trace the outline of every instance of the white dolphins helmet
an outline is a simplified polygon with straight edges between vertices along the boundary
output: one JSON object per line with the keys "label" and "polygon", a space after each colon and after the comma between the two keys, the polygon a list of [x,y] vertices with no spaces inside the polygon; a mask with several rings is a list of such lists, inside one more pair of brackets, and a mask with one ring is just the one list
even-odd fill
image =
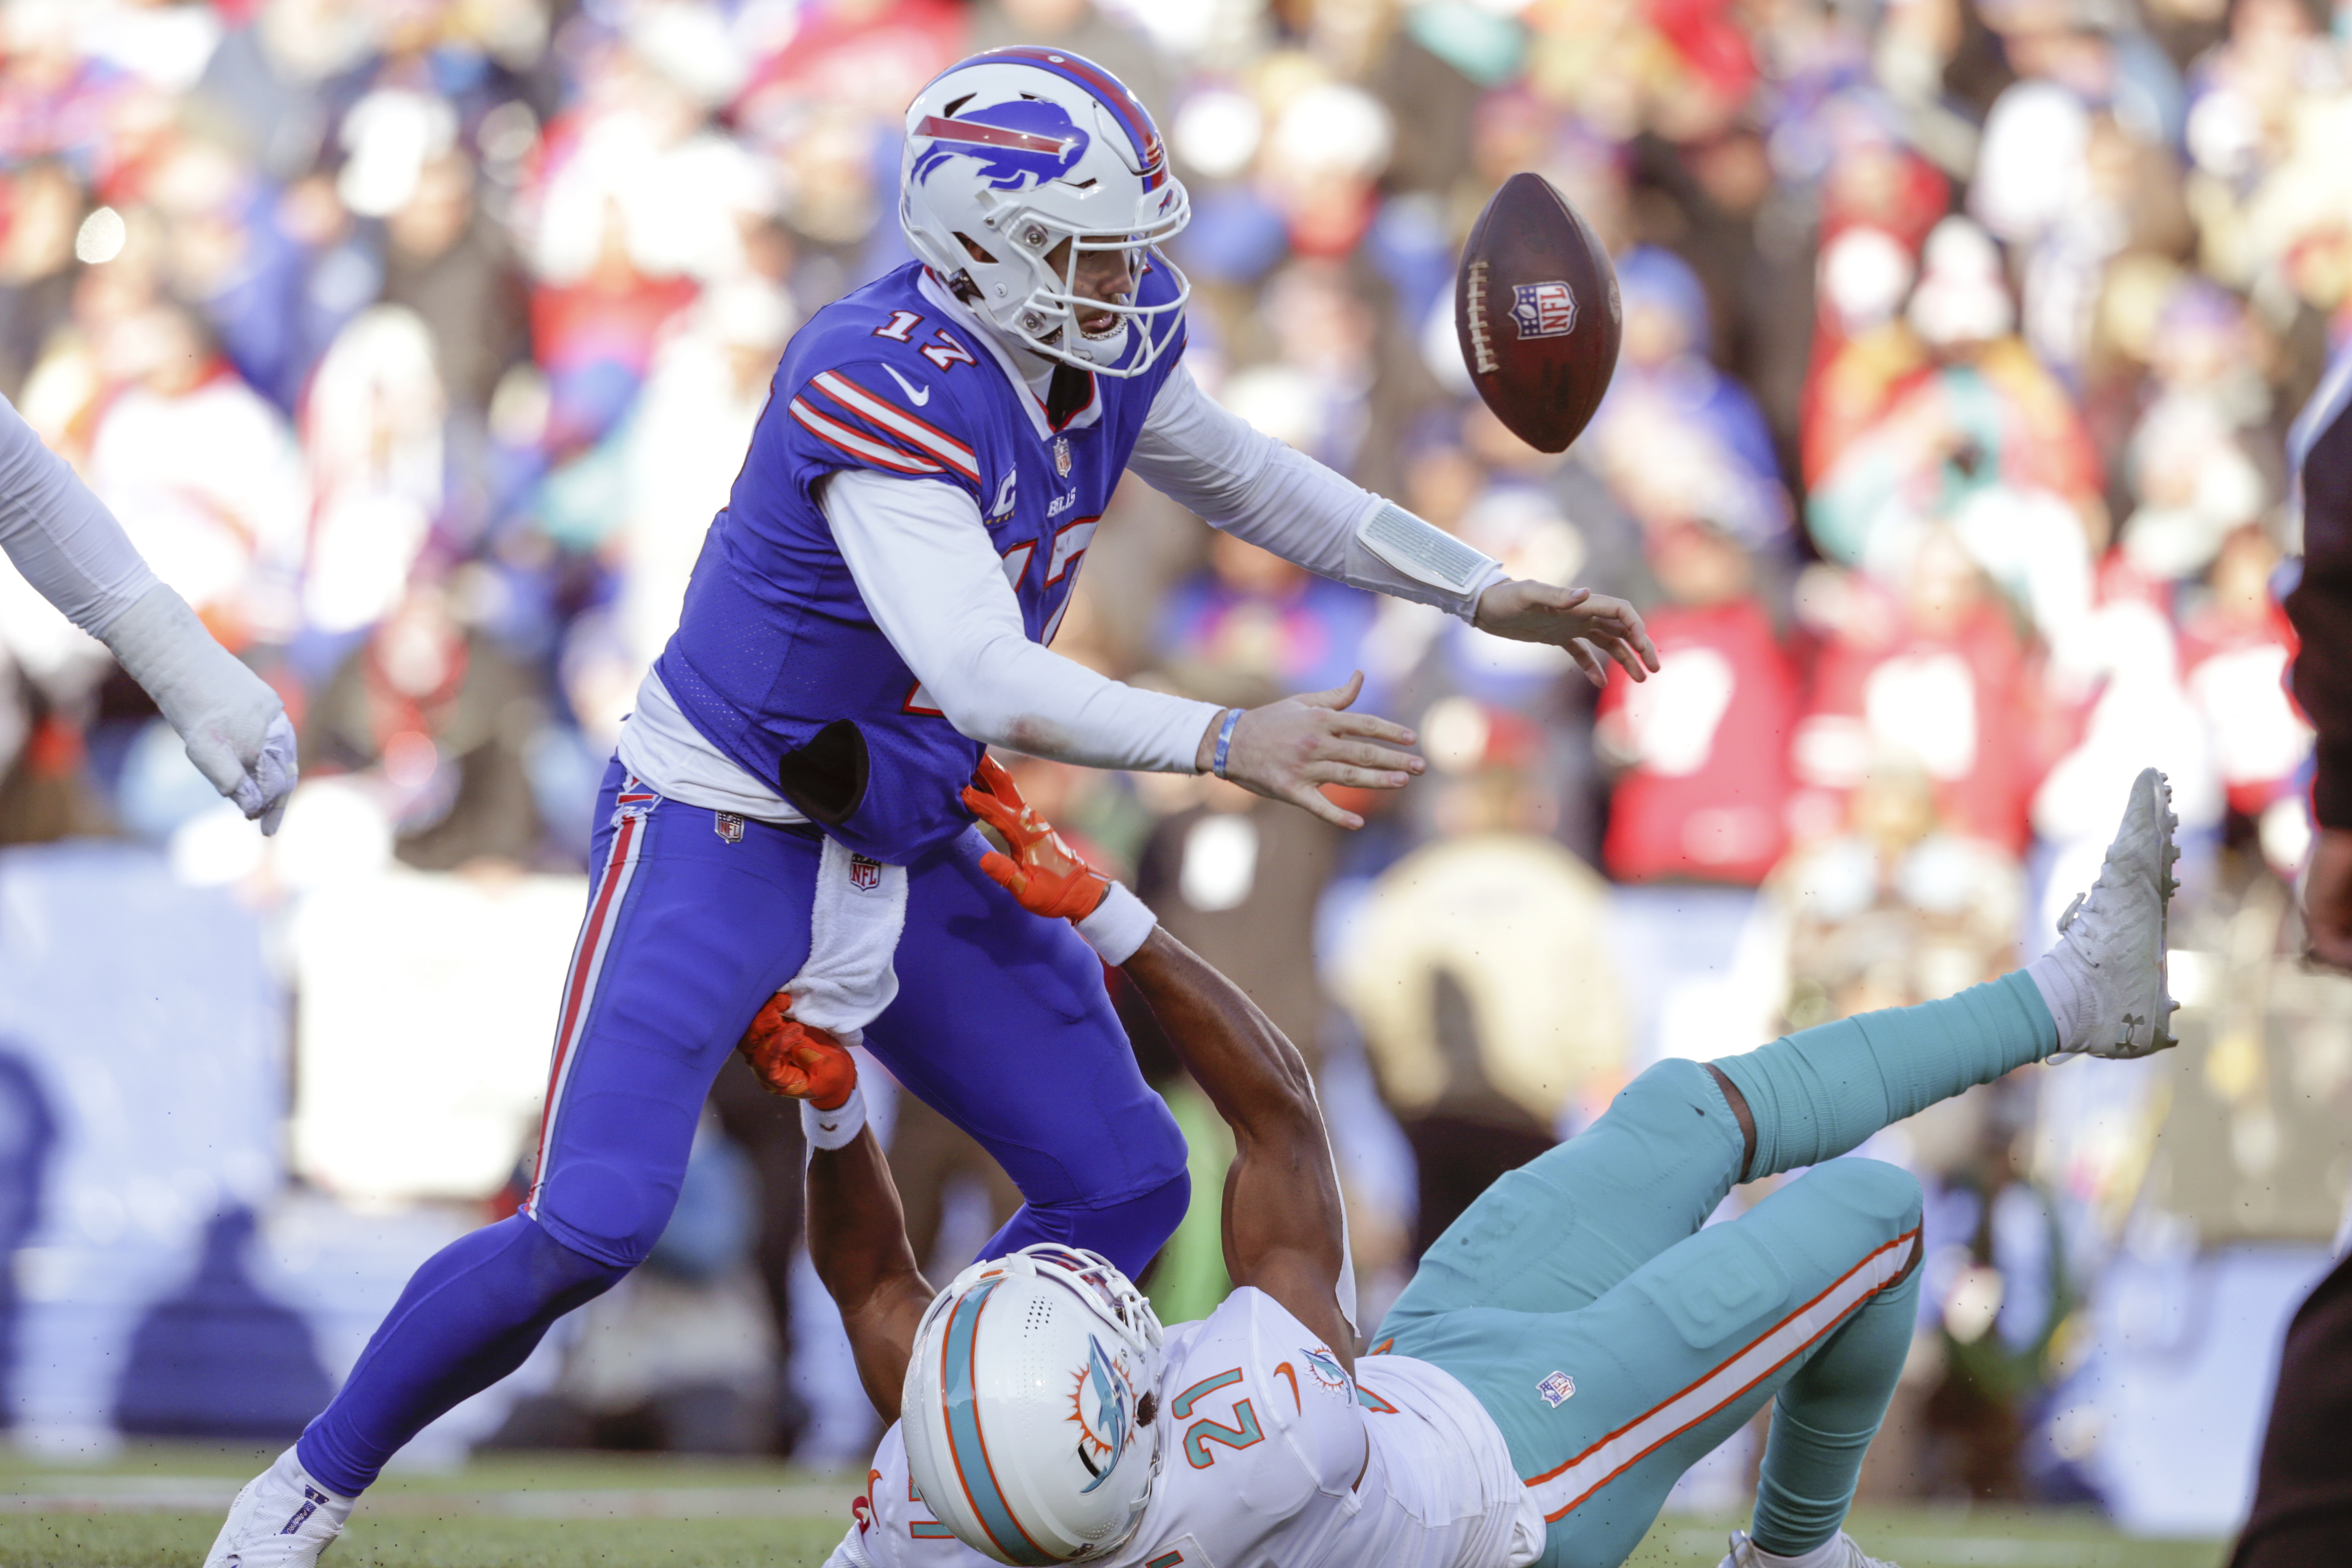
{"label": "white dolphins helmet", "polygon": [[927,1507],[961,1542],[1001,1563],[1027,1565],[1084,1561],[1108,1554],[1132,1536],[1148,1501],[1161,1462],[1153,1413],[1163,1360],[1161,1326],[1141,1292],[1114,1266],[1097,1253],[1040,1243],[968,1268],[932,1301],[919,1329],[902,1395],[901,1428],[911,1479]]}
{"label": "white dolphins helmet", "polygon": [[[977,54],[948,69],[919,92],[907,112],[899,217],[910,247],[943,279],[968,279],[968,302],[1021,346],[1081,369],[1128,378],[1148,370],[1171,335],[1157,329],[1189,298],[1189,282],[1156,248],[1189,222],[1189,196],[1172,174],[1156,125],[1139,100],[1105,68],[1067,51],[1020,45]],[[1133,293],[1111,301],[1082,300],[1073,289],[1080,253],[1123,250],[1139,288],[1146,268],[1164,268],[1176,285],[1172,300],[1146,308]],[[1109,310],[1114,324],[1100,335],[1084,332],[1078,318]],[[1059,268],[1045,259],[1066,238],[1072,244]]]}

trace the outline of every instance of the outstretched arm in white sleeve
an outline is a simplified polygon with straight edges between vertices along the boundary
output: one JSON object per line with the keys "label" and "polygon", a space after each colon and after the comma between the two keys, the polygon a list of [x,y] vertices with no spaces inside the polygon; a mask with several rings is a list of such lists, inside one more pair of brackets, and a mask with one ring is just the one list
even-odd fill
{"label": "outstretched arm in white sleeve", "polygon": [[184,741],[191,761],[219,791],[273,833],[298,775],[295,735],[274,690],[215,641],[180,595],[156,578],[114,518],[65,461],[45,447],[11,405],[0,398],[0,547],[34,587],[79,626],[101,641],[151,697]]}
{"label": "outstretched arm in white sleeve", "polygon": [[[971,497],[951,485],[846,468],[831,475],[822,494],[823,510],[867,609],[934,703],[961,734],[1040,757],[1097,767],[1184,773],[1211,772],[1227,710],[1113,681],[1028,639],[1015,596]],[[1415,742],[1412,731],[1370,715],[1344,711],[1361,682],[1334,691],[1288,699],[1243,713],[1230,733],[1223,776],[1272,798],[1288,801],[1343,827],[1361,826],[1361,817],[1329,802],[1316,786],[1331,784],[1377,789],[1399,789],[1425,764],[1400,749]]]}
{"label": "outstretched arm in white sleeve", "polygon": [[1615,660],[1637,681],[1657,668],[1657,657],[1637,612],[1622,599],[1508,576],[1500,563],[1262,432],[1207,397],[1180,364],[1160,388],[1129,460],[1129,470],[1219,528],[1326,577],[1405,599],[1434,605],[1496,636],[1562,647],[1597,686],[1606,682],[1605,658]]}

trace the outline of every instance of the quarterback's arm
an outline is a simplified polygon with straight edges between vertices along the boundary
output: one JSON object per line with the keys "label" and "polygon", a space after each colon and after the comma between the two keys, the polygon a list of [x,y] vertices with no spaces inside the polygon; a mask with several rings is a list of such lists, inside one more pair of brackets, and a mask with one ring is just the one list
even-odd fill
{"label": "quarterback's arm", "polygon": [[[950,722],[967,737],[1037,756],[1097,767],[1187,773],[1211,771],[1227,710],[1114,682],[1028,639],[1016,598],[971,495],[953,485],[845,468],[830,476],[821,498],[828,523],[866,608]],[[1287,700],[1250,710],[1233,721],[1224,775],[1260,794],[1290,802],[1345,828],[1360,827],[1362,818],[1325,798],[1318,786],[1329,784],[1372,789],[1400,789],[1424,763],[1394,747],[1412,743],[1413,732],[1372,716],[1344,711],[1354,699],[1353,689]]]}
{"label": "quarterback's arm", "polygon": [[84,631],[102,641],[151,697],[184,742],[190,759],[216,788],[271,832],[280,806],[296,781],[295,738],[276,692],[215,642],[179,595],[154,576],[114,517],[62,459],[45,447],[11,404],[0,398],[0,548],[38,592]]}
{"label": "quarterback's arm", "polygon": [[864,601],[883,633],[957,731],[972,739],[1050,759],[1098,767],[1192,773],[1201,734],[1221,711],[1213,705],[1125,686],[1028,639],[1017,600],[971,498],[953,485],[845,468],[829,479],[821,498],[829,526]]}
{"label": "quarterback's arm", "polygon": [[1596,649],[1642,680],[1657,661],[1637,613],[1621,600],[1509,577],[1501,564],[1380,496],[1360,489],[1317,461],[1263,433],[1204,395],[1181,364],[1163,382],[1129,461],[1129,470],[1219,528],[1326,577],[1404,599],[1433,605],[1494,635],[1565,647],[1596,682],[1606,676]]}

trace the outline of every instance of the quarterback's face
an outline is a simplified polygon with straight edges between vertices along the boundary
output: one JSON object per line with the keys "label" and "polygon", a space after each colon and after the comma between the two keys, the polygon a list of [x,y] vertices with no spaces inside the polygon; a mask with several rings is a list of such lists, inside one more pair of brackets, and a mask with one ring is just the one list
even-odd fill
{"label": "quarterback's face", "polygon": [[[1045,262],[1055,271],[1071,279],[1070,290],[1083,300],[1124,303],[1136,288],[1134,253],[1122,243],[1112,248],[1084,249],[1077,252],[1075,272],[1070,268],[1072,241],[1066,238],[1046,254]],[[1077,321],[1082,333],[1099,336],[1115,330],[1118,323],[1116,314],[1107,311],[1081,314]]]}

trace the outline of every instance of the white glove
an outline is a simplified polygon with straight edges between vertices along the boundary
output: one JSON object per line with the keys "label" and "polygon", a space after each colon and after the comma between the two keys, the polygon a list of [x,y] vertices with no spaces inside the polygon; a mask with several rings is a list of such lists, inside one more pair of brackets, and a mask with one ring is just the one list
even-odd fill
{"label": "white glove", "polygon": [[101,637],[128,673],[146,690],[184,741],[190,760],[210,783],[268,834],[274,833],[298,779],[296,736],[276,692],[213,638],[186,603],[168,585],[158,584],[107,626]]}

